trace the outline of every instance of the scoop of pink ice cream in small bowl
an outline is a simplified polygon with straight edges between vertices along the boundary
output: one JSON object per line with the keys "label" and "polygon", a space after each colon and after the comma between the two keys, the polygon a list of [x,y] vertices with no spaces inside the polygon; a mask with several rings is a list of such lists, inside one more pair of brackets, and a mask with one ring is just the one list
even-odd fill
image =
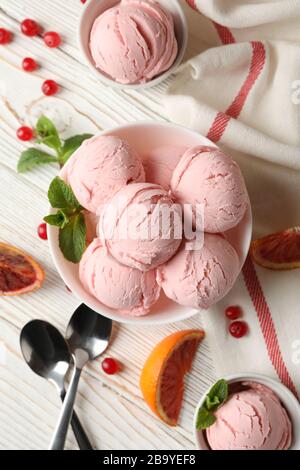
{"label": "scoop of pink ice cream in small bowl", "polygon": [[[208,314],[207,310],[225,296],[232,288],[248,255],[252,232],[252,219],[250,203],[244,209],[244,215],[234,214],[230,229],[222,233],[207,233],[200,237],[200,246],[196,247],[193,239],[187,240],[183,227],[182,207],[171,192],[172,175],[193,147],[205,146],[206,152],[211,152],[212,159],[218,147],[197,132],[173,124],[149,122],[125,125],[102,132],[85,142],[71,157],[62,170],[60,176],[72,189],[75,196],[82,207],[86,226],[86,249],[79,263],[75,264],[64,257],[59,245],[59,228],[48,225],[48,234],[51,253],[57,269],[65,283],[80,301],[101,314],[119,322],[140,325],[150,325],[170,323],[186,319],[200,312]],[[213,192],[222,191],[222,203],[225,207],[233,202],[232,181],[228,181],[228,195],[224,189],[224,182],[214,177],[215,168],[212,164],[212,174],[203,172],[211,183],[210,194],[213,199]],[[224,157],[225,171],[231,172],[232,160]],[[130,231],[124,236],[121,230],[128,218]],[[238,172],[235,182],[241,189],[246,190]],[[148,219],[154,223],[149,237],[145,235],[149,226]],[[164,220],[167,225],[159,225]],[[199,188],[199,201],[202,193]]]}
{"label": "scoop of pink ice cream in small bowl", "polygon": [[300,450],[300,404],[292,392],[280,382],[263,375],[242,373],[226,377],[210,387],[201,399],[196,409],[194,420],[194,436],[197,448],[201,450]]}
{"label": "scoop of pink ice cream in small bowl", "polygon": [[175,0],[90,0],[84,7],[79,26],[79,45],[89,67],[105,85],[120,88],[140,89],[156,85],[162,81],[175,71],[182,61],[187,47],[188,31],[184,12],[179,2]]}

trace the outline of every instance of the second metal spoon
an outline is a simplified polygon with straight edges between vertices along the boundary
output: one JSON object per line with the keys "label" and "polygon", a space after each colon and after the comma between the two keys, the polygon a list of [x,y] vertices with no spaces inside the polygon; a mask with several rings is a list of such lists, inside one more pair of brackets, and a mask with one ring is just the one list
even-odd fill
{"label": "second metal spoon", "polygon": [[[25,325],[21,332],[20,341],[21,351],[26,362],[35,373],[54,384],[63,402],[66,394],[65,387],[65,377],[72,361],[72,358],[65,340],[61,334],[54,326],[47,322],[39,320],[34,320]],[[71,420],[72,428],[79,446],[80,450],[93,450],[92,446],[75,412],[74,412]]]}
{"label": "second metal spoon", "polygon": [[51,442],[49,450],[63,450],[66,437],[70,421],[82,370],[85,365],[99,356],[106,350],[110,340],[112,329],[112,320],[102,316],[82,303],[77,309],[73,315],[68,325],[66,337],[75,365],[74,372],[70,382],[58,423]]}

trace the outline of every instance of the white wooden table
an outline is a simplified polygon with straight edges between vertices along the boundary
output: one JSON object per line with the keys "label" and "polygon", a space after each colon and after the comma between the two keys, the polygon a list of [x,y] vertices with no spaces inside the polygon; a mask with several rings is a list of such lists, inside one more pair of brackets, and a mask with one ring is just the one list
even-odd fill
{"label": "white wooden table", "polygon": [[[49,166],[21,175],[16,174],[17,159],[25,146],[15,138],[16,129],[23,123],[33,124],[42,112],[53,118],[64,136],[97,130],[136,120],[166,120],[162,98],[169,83],[143,92],[113,90],[102,86],[86,68],[77,46],[76,33],[78,18],[83,6],[79,0],[0,0],[0,27],[6,27],[16,33],[14,43],[0,48],[0,240],[14,244],[32,254],[45,268],[46,280],[42,290],[20,297],[0,298],[0,449],[46,449],[58,417],[60,402],[53,387],[32,373],[21,358],[19,343],[19,331],[30,319],[39,318],[52,322],[64,333],[69,318],[79,302],[67,291],[51,260],[47,243],[37,238],[36,229],[47,211],[46,191],[51,180],[57,174],[57,168]],[[192,436],[192,419],[195,406],[202,392],[214,378],[214,369],[206,341],[201,345],[191,375],[187,378],[185,398],[179,426],[175,429],[167,427],[152,414],[142,399],[138,384],[141,366],[154,345],[166,335],[180,329],[201,327],[201,319],[196,316],[190,320],[172,325],[145,329],[116,325],[114,339],[108,354],[124,363],[124,371],[110,378],[103,373],[99,361],[87,368],[83,374],[76,405],[77,411],[94,445],[99,449],[190,449],[194,447]],[[25,17],[36,18],[46,30],[57,30],[63,34],[63,44],[57,51],[46,48],[40,38],[31,39],[19,34],[19,24]],[[58,97],[46,98],[41,93],[42,80],[55,78],[63,88]],[[23,58],[29,55],[35,57],[43,65],[35,74],[22,72],[20,65]],[[189,56],[197,47],[195,15],[185,5],[190,25]],[[78,448],[71,431],[66,445],[69,450]]]}

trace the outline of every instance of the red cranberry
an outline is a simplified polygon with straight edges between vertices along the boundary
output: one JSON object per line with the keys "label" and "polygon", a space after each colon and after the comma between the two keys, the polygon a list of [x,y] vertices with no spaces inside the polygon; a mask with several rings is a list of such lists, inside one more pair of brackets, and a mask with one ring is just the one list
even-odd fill
{"label": "red cranberry", "polygon": [[3,28],[0,28],[0,45],[4,45],[10,43],[12,39],[12,33],[9,31]]}
{"label": "red cranberry", "polygon": [[229,331],[231,335],[235,338],[241,338],[245,336],[248,332],[248,326],[246,322],[242,321],[236,321],[232,323],[231,323],[229,327]]}
{"label": "red cranberry", "polygon": [[37,230],[39,238],[41,238],[43,240],[47,240],[48,238],[47,231],[47,227],[46,223],[43,223],[39,225]]}
{"label": "red cranberry", "polygon": [[32,58],[28,57],[23,59],[22,65],[23,69],[27,72],[32,72],[36,70],[38,66],[37,62]]}
{"label": "red cranberry", "polygon": [[25,19],[21,24],[21,30],[24,35],[32,37],[38,35],[40,31],[40,27],[37,22],[31,19]]}
{"label": "red cranberry", "polygon": [[81,0],[81,3],[85,4],[87,0]]}
{"label": "red cranberry", "polygon": [[236,320],[242,316],[242,311],[240,307],[238,306],[230,306],[225,310],[225,314],[228,319],[232,320]]}
{"label": "red cranberry", "polygon": [[17,131],[17,138],[23,141],[28,141],[32,139],[33,137],[34,132],[33,131],[30,127],[25,126],[21,126]]}
{"label": "red cranberry", "polygon": [[107,358],[103,360],[102,364],[102,368],[105,373],[109,375],[113,375],[117,373],[119,370],[119,365],[117,361],[115,359],[111,358]]}
{"label": "red cranberry", "polygon": [[46,96],[50,96],[54,95],[58,92],[59,88],[58,84],[53,80],[47,80],[43,83],[42,87],[42,91]]}
{"label": "red cranberry", "polygon": [[47,46],[51,48],[55,48],[60,46],[59,45],[61,44],[61,36],[56,32],[46,32],[44,35],[44,41]]}

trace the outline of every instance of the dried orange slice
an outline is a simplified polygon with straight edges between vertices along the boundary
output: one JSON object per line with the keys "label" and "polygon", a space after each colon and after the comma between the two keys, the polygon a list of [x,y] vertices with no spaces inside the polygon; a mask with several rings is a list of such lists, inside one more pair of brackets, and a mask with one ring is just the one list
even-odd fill
{"label": "dried orange slice", "polygon": [[266,268],[276,270],[288,270],[300,268],[300,227],[295,227],[290,229],[270,235],[252,242],[250,252],[253,260],[259,265]]}
{"label": "dried orange slice", "polygon": [[184,388],[184,375],[190,371],[195,354],[200,343],[204,336],[204,330],[183,330],[175,333],[167,337],[156,346],[148,358],[142,370],[140,381],[140,385],[143,396],[146,402],[153,412],[168,425],[175,426],[177,425],[182,403]]}
{"label": "dried orange slice", "polygon": [[0,295],[9,296],[19,295],[36,290],[42,285],[45,275],[43,270],[36,261],[22,251],[14,247],[4,243],[0,243]]}

